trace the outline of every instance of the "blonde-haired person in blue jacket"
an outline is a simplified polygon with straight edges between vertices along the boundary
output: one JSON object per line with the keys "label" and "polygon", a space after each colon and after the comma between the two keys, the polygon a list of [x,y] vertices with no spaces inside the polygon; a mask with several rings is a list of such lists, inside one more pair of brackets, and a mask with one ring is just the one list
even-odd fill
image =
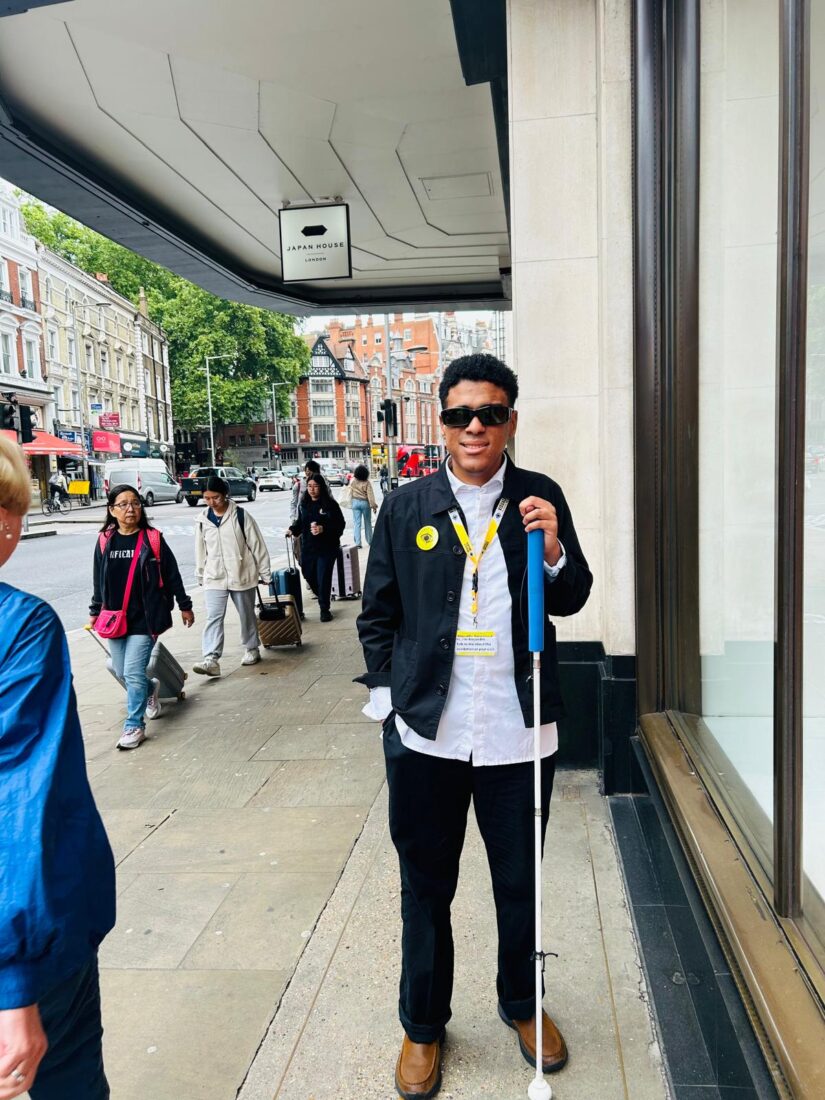
{"label": "blonde-haired person in blue jacket", "polygon": [[[60,621],[47,603],[0,581],[0,1100],[10,1100],[27,1092],[32,1100],[107,1100],[110,1094],[104,1071],[97,948],[115,921],[115,885],[113,856],[89,786],[66,639]],[[0,437],[0,568],[16,550],[30,497],[30,479],[20,447]]]}

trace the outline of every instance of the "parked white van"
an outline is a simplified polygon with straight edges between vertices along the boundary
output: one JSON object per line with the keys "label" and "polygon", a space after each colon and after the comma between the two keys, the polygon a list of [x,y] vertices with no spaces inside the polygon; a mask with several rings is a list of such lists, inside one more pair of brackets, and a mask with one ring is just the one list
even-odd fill
{"label": "parked white van", "polygon": [[167,465],[162,459],[144,458],[108,460],[104,468],[104,489],[107,494],[111,487],[119,484],[130,485],[137,489],[147,506],[166,501],[181,503],[183,499],[183,493],[178,483],[169,473]]}

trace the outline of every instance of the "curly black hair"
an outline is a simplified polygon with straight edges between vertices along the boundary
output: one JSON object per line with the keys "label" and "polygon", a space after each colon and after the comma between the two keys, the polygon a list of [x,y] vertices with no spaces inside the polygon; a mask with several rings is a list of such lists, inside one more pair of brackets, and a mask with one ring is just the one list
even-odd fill
{"label": "curly black hair", "polygon": [[514,406],[518,396],[518,382],[515,373],[500,360],[489,354],[479,353],[456,358],[445,370],[439,386],[439,397],[442,408],[446,406],[447,395],[454,386],[463,381],[480,382],[489,382],[506,391],[509,406]]}

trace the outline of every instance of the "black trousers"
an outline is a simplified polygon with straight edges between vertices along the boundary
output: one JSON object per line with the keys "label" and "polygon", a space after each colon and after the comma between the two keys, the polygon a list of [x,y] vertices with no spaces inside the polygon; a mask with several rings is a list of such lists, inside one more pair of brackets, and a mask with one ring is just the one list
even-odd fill
{"label": "black trousers", "polygon": [[301,562],[301,569],[311,590],[318,598],[320,610],[330,610],[331,591],[333,572],[337,558],[337,551],[328,554],[308,553],[304,547]]}
{"label": "black trousers", "polygon": [[[477,767],[470,762],[441,759],[405,748],[397,731],[393,715],[385,723],[383,741],[389,792],[389,826],[399,858],[401,879],[402,957],[398,1016],[411,1041],[423,1043],[436,1041],[451,1016],[454,956],[450,909],[455,894],[469,806],[472,799],[491,874],[498,927],[497,993],[504,1012],[512,1019],[531,1019],[535,1010],[535,965],[531,958],[535,945],[534,832],[533,763]],[[542,761],[542,848],[544,842],[555,769],[555,755]]]}

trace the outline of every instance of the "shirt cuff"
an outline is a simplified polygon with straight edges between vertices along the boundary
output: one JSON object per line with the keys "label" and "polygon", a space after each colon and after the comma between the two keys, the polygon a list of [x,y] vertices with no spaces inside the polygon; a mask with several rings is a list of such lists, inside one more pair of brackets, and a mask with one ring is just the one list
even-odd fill
{"label": "shirt cuff", "polygon": [[362,709],[362,713],[368,718],[378,721],[382,721],[388,716],[392,709],[391,688],[384,686],[373,688],[370,689],[370,697],[369,701]]}
{"label": "shirt cuff", "polygon": [[566,555],[566,551],[560,539],[558,541],[562,551],[562,555],[556,565],[552,566],[545,562],[544,567],[546,574],[551,581],[556,579],[562,569],[566,564],[567,560]]}

